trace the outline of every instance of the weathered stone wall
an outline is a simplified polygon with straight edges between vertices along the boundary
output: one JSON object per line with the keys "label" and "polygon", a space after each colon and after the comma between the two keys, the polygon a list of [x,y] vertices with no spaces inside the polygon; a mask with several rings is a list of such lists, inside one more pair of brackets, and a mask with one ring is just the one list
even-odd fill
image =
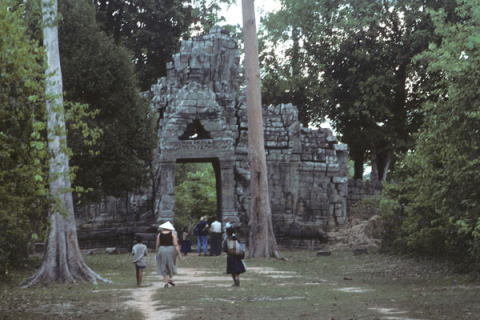
{"label": "weathered stone wall", "polygon": [[360,180],[349,179],[348,184],[347,209],[348,216],[362,219],[368,219],[378,213],[378,207],[382,192],[383,187],[381,182],[368,180],[364,181]]}
{"label": "weathered stone wall", "polygon": [[[328,228],[335,228],[345,223],[346,215],[346,197],[348,188],[346,174],[346,165],[348,155],[346,145],[338,144],[337,140],[330,130],[325,128],[313,129],[303,128],[298,120],[298,112],[295,106],[289,104],[283,105],[263,107],[264,124],[268,171],[269,189],[274,227],[278,242],[283,245],[304,246],[314,246],[320,242]],[[237,145],[236,166],[236,185],[237,209],[240,217],[244,223],[249,223],[247,214],[249,198],[248,132],[245,103],[240,103],[237,115],[240,121],[240,138]]]}
{"label": "weathered stone wall", "polygon": [[128,198],[105,197],[99,204],[83,205],[76,206],[75,211],[78,238],[81,249],[112,247],[129,248],[134,244],[134,239],[136,234],[141,234],[144,239],[144,243],[150,248],[155,248],[155,236],[156,226],[152,223],[155,222],[155,217],[150,208],[150,203],[147,195],[132,195]]}

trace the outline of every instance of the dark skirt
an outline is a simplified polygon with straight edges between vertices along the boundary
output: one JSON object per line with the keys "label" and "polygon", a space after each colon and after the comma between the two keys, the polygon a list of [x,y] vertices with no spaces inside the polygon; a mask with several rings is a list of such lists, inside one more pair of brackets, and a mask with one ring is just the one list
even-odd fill
{"label": "dark skirt", "polygon": [[188,253],[192,251],[191,248],[191,241],[189,240],[183,240],[181,246],[180,251],[184,253]]}
{"label": "dark skirt", "polygon": [[230,255],[228,255],[227,258],[227,269],[226,273],[229,274],[238,274],[246,272],[245,265],[242,259],[238,257]]}

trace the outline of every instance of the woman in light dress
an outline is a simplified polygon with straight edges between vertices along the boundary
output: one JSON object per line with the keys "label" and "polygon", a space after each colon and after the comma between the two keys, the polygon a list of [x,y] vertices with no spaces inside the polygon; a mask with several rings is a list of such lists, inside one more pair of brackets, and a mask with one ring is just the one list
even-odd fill
{"label": "woman in light dress", "polygon": [[164,286],[166,289],[170,285],[175,286],[172,280],[173,275],[177,273],[176,261],[177,257],[181,261],[181,256],[176,232],[172,224],[168,221],[158,227],[162,231],[157,235],[156,246],[156,250],[157,254],[156,259],[157,274],[163,276],[165,282]]}

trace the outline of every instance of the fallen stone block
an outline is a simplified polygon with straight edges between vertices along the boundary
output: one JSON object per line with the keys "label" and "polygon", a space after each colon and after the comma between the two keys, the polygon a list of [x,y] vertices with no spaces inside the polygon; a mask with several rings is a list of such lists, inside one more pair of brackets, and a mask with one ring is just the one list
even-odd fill
{"label": "fallen stone block", "polygon": [[331,254],[332,254],[330,250],[320,250],[317,252],[317,256],[331,256]]}
{"label": "fallen stone block", "polygon": [[106,248],[106,251],[104,251],[108,254],[117,254],[118,252],[117,248],[115,247],[109,247],[111,248]]}

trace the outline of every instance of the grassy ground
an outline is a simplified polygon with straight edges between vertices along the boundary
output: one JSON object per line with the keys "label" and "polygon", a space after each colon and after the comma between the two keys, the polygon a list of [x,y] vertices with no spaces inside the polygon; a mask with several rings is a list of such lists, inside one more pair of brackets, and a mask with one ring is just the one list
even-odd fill
{"label": "grassy ground", "polygon": [[[289,261],[267,260],[247,260],[247,273],[242,275],[240,288],[231,287],[232,281],[225,273],[225,256],[211,257],[188,256],[179,263],[180,273],[174,279],[178,284],[173,288],[154,290],[150,303],[158,310],[175,312],[179,319],[324,319],[328,320],[369,319],[405,320],[410,319],[452,320],[457,319],[480,319],[480,282],[471,275],[462,275],[451,273],[446,266],[426,261],[417,261],[381,255],[354,256],[351,251],[334,252],[332,256],[316,257],[315,252],[297,251],[283,251]],[[39,264],[39,260],[33,260],[0,283],[0,319],[142,319],[141,313],[125,303],[136,293],[134,273],[130,255],[102,255],[86,256],[86,264],[103,276],[114,280],[114,284],[95,287],[87,284],[66,286],[60,284],[23,289],[17,286],[21,279],[31,274]],[[144,282],[147,286],[162,281],[154,274],[154,262],[150,254]]]}
{"label": "grassy ground", "polygon": [[[183,308],[183,316],[179,319],[225,319],[229,318],[250,319],[347,319],[480,319],[480,283],[473,280],[472,276],[451,274],[441,265],[379,255],[369,256],[355,256],[349,251],[335,253],[327,257],[317,257],[313,252],[284,252],[289,261],[265,260],[247,261],[248,271],[242,278],[240,288],[229,287],[230,279],[225,279],[226,286],[212,287],[210,283],[202,284],[188,284],[165,290],[159,290],[155,297],[164,306],[171,308]],[[212,258],[196,257],[188,261],[184,261],[184,266],[202,268],[213,271],[212,275],[222,274],[224,267],[224,257]]]}
{"label": "grassy ground", "polygon": [[25,263],[20,265],[18,270],[12,271],[7,278],[0,279],[0,319],[115,319],[123,319],[130,320],[143,319],[140,311],[134,310],[124,305],[124,301],[130,299],[131,292],[136,288],[135,272],[131,262],[131,255],[124,254],[120,255],[102,255],[85,256],[85,260],[88,266],[105,278],[113,280],[114,284],[100,284],[96,286],[89,284],[78,284],[70,285],[60,284],[40,285],[26,289],[18,287],[21,281],[32,275],[41,264],[41,257],[33,257]]}

